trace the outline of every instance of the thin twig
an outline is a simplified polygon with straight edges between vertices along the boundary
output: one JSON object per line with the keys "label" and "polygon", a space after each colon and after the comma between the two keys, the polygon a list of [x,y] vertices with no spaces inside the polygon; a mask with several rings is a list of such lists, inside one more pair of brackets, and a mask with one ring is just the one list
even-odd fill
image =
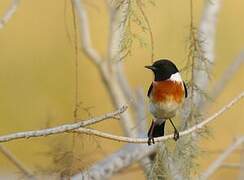
{"label": "thin twig", "polygon": [[74,104],[74,110],[73,112],[74,122],[76,122],[78,117],[79,105],[79,44],[77,38],[78,40],[77,29],[77,20],[75,11],[73,1],[71,2],[72,10],[73,25],[74,31],[74,46],[75,60],[74,66],[75,64],[75,71],[74,75],[75,79],[75,83]]}
{"label": "thin twig", "polygon": [[9,21],[16,11],[20,1],[18,0],[12,0],[12,2],[8,9],[6,11],[3,16],[0,20],[0,29],[2,29],[8,21]]}
{"label": "thin twig", "polygon": [[127,108],[128,107],[124,106],[123,107],[114,112],[108,113],[104,115],[100,116],[90,119],[84,121],[76,122],[78,123],[66,124],[62,125],[51,128],[47,128],[45,129],[28,131],[20,132],[15,133],[6,135],[0,136],[0,143],[2,142],[6,142],[18,139],[28,138],[35,137],[47,136],[51,135],[58,134],[70,131],[96,123],[107,119],[112,118],[119,115],[124,112]]}
{"label": "thin twig", "polygon": [[240,164],[238,163],[223,163],[221,166],[221,168],[235,168],[233,169],[238,168],[239,169],[240,168]]}
{"label": "thin twig", "polygon": [[83,28],[80,28],[80,34],[82,47],[85,53],[90,59],[94,63],[97,65],[100,63],[101,63],[102,59],[100,55],[97,52],[92,46],[90,34],[89,24],[88,19],[86,12],[86,10],[83,6],[83,3],[80,2],[80,0],[72,0],[75,8],[77,12],[79,19],[80,26]]}
{"label": "thin twig", "polygon": [[244,148],[243,150],[244,145],[244,141],[243,140],[242,147],[240,154],[240,167],[239,180],[243,180],[244,178]]}
{"label": "thin twig", "polygon": [[34,176],[33,173],[18,160],[9,150],[2,145],[0,145],[0,152],[13,164],[28,178],[32,178],[33,180]]}
{"label": "thin twig", "polygon": [[208,168],[205,172],[204,171],[200,177],[200,179],[204,180],[209,178],[222,164],[226,158],[244,142],[244,136],[243,136],[239,138],[232,144],[217,158]]}
{"label": "thin twig", "polygon": [[221,78],[218,82],[216,82],[214,87],[212,88],[213,90],[210,96],[215,99],[222,91],[226,86],[227,84],[240,68],[244,63],[244,51],[242,51],[233,62],[224,72]]}
{"label": "thin twig", "polygon": [[[102,132],[94,129],[83,128],[79,128],[79,129],[74,130],[74,132],[87,134],[89,135],[93,135],[108,139],[121,142],[134,143],[147,143],[149,139],[145,138],[133,138],[121,136],[114,135],[107,133]],[[186,130],[180,132],[179,135],[182,136],[187,135],[202,128],[222,114],[240,100],[244,97],[244,92],[243,92],[235,98],[223,107],[218,111],[208,118],[204,120],[200,123]],[[171,139],[174,137],[174,134],[170,134],[162,137],[155,138],[154,141],[157,142],[162,142],[166,140]]]}

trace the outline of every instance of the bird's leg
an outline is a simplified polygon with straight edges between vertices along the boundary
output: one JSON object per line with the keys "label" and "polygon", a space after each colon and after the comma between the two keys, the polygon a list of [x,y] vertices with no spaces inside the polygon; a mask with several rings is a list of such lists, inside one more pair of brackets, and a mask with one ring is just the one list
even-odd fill
{"label": "bird's leg", "polygon": [[155,144],[153,134],[155,123],[153,119],[150,127],[150,128],[148,132],[148,145],[151,145],[151,141],[154,145],[154,142]]}
{"label": "bird's leg", "polygon": [[174,128],[174,139],[176,142],[179,138],[179,133],[171,119],[170,120],[169,118],[170,122]]}

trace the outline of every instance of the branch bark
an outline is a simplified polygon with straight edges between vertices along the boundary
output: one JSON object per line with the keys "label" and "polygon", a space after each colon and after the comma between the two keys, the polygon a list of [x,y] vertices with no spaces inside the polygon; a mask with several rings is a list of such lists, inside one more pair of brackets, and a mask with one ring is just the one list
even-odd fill
{"label": "branch bark", "polygon": [[102,58],[92,46],[90,33],[88,17],[87,16],[86,10],[83,4],[83,3],[80,2],[80,0],[72,0],[72,2],[78,15],[79,19],[80,27],[81,25],[80,31],[81,43],[83,50],[83,51],[95,65],[99,65],[102,61]]}
{"label": "branch bark", "polygon": [[[99,121],[113,117],[125,111],[125,106],[119,110],[115,112],[111,113],[95,118],[88,120],[83,122],[83,125],[81,122],[68,125],[59,126],[54,128],[50,128],[42,130],[36,131],[32,131],[16,133],[0,137],[0,142],[4,142],[12,140],[21,138],[36,137],[47,135],[56,134],[64,132],[68,132],[84,125],[88,125],[99,122]],[[143,146],[133,147],[133,150],[129,153],[127,151],[121,150],[120,153],[110,156],[114,158],[114,161],[106,159],[103,161],[103,165],[105,168],[105,162],[107,162],[106,167],[108,166],[114,170],[112,172],[106,171],[107,175],[106,176],[112,175],[115,172],[119,171],[121,169],[118,167],[114,167],[114,162],[118,158],[122,161],[129,155],[129,161],[121,166],[121,168],[126,166],[132,162],[140,159],[149,155],[148,152],[155,152],[155,146],[149,147],[147,145]],[[180,132],[180,136],[186,135],[200,129],[223,113],[244,97],[244,92],[243,92],[235,98],[221,109],[210,117],[198,124],[187,130]],[[112,137],[108,134],[106,134],[106,138],[121,141],[133,143],[147,143],[147,138],[138,138],[116,137]],[[154,142],[161,142],[173,137],[173,134],[162,137],[156,138]],[[84,133],[89,133],[93,132],[94,135],[100,135],[89,129],[82,128],[78,131],[82,131]],[[101,173],[97,168],[93,169],[94,173],[100,175]],[[88,174],[91,175],[90,170],[88,170]],[[127,153],[123,154],[122,152],[127,152]],[[137,154],[140,153],[140,155]]]}
{"label": "branch bark", "polygon": [[221,78],[216,84],[213,88],[213,90],[210,96],[215,99],[222,91],[225,87],[226,85],[236,73],[241,66],[243,65],[244,61],[244,51],[243,51],[237,56],[238,57],[234,59],[233,63],[229,66],[228,67],[224,72]]}
{"label": "branch bark", "polygon": [[210,165],[206,171],[201,174],[200,179],[204,180],[209,178],[222,164],[226,158],[244,142],[244,136],[239,138],[236,141],[228,147],[216,160]]}
{"label": "branch bark", "polygon": [[244,140],[242,143],[242,148],[240,154],[240,167],[239,180],[243,180],[244,178]]}
{"label": "branch bark", "polygon": [[0,29],[2,29],[11,18],[14,14],[16,11],[20,1],[18,0],[12,0],[11,4],[5,12],[3,16],[0,20]]}
{"label": "branch bark", "polygon": [[58,134],[71,131],[77,129],[81,127],[84,127],[92,124],[97,123],[104,120],[115,117],[123,113],[127,108],[128,107],[124,106],[118,110],[114,112],[108,113],[104,115],[100,116],[94,118],[79,122],[70,124],[66,124],[59,126],[55,126],[57,127],[43,129],[34,131],[35,130],[29,131],[19,132],[6,135],[0,136],[0,143],[5,142],[6,142],[18,139],[29,138],[36,137],[47,136],[51,135]]}
{"label": "branch bark", "polygon": [[[94,179],[101,179],[105,178],[105,179],[110,177],[115,173],[127,167],[133,163],[134,162],[140,160],[145,157],[157,151],[157,145],[149,146],[145,145],[141,145],[129,144],[125,146],[122,149],[115,153],[109,156],[103,160],[97,163],[88,169],[83,172],[76,174],[71,178],[75,180],[80,178],[80,179],[84,178],[85,179],[89,178]],[[201,123],[187,130],[180,133],[181,136],[197,130],[213,120],[230,108],[237,102],[243,98],[244,96],[244,92],[243,92],[229,103],[213,115]],[[118,140],[121,141],[133,143],[146,143],[148,139],[138,138],[134,139],[136,138],[119,137]],[[160,142],[173,137],[173,134],[163,137],[156,138],[155,141]],[[163,148],[165,146],[159,146]]]}
{"label": "branch bark", "polygon": [[[218,111],[208,118],[190,128],[183,131],[179,132],[180,137],[183,136],[187,135],[198,130],[202,128],[212,121],[216,119],[217,117],[221,115],[244,97],[244,92],[243,92],[240,94],[223,107]],[[75,132],[82,133],[90,135],[93,135],[108,139],[121,142],[134,143],[147,143],[148,139],[146,138],[133,138],[121,136],[118,136],[106,133],[93,129],[84,128],[81,128],[74,130]],[[169,139],[173,139],[174,135],[175,134],[171,134],[161,137],[155,138],[154,141],[157,142],[162,142]]]}
{"label": "branch bark", "polygon": [[30,179],[34,179],[34,177],[33,173],[18,160],[9,150],[2,145],[0,145],[0,152],[13,164],[20,170],[20,172],[24,174],[26,178]]}
{"label": "branch bark", "polygon": [[80,179],[87,180],[106,179],[110,177],[117,172],[129,166],[136,161],[138,161],[156,151],[156,147],[154,144],[153,146],[141,145],[127,144],[129,145],[126,145],[120,150],[114,154],[111,155],[105,159],[99,162],[98,162],[87,170],[83,172],[79,173],[75,175],[70,179],[74,180],[78,180]]}
{"label": "branch bark", "polygon": [[[80,21],[80,29],[82,40],[81,40],[84,52],[86,53],[91,61],[94,62],[100,74],[102,80],[112,101],[114,108],[118,108],[125,104],[127,104],[125,96],[118,81],[116,74],[116,63],[112,63],[111,59],[106,60],[102,61],[96,50],[93,49],[90,44],[90,34],[88,21],[87,14],[84,7],[84,2],[79,0],[73,0],[74,5],[77,12],[78,12],[78,16]],[[120,28],[118,29],[113,28],[113,33],[111,36],[111,43],[109,47],[113,50],[109,53],[112,53],[107,57],[112,58],[116,54],[119,49],[119,45],[120,41],[116,41],[115,39],[120,40],[120,33],[122,36],[122,31],[124,27],[123,24],[124,23],[120,24],[127,12],[128,5],[127,1],[123,1],[122,6],[116,13],[116,19],[114,16],[113,26]],[[126,112],[121,115],[121,125],[126,135],[131,136],[136,136],[134,125],[132,121],[131,114],[128,112]]]}
{"label": "branch bark", "polygon": [[[201,45],[202,52],[204,53],[204,58],[207,58],[204,60],[198,60],[196,63],[196,67],[200,67],[194,70],[194,76],[195,80],[194,85],[195,85],[202,91],[206,91],[208,86],[209,77],[209,73],[211,72],[213,61],[214,63],[215,55],[214,49],[215,43],[215,38],[217,22],[217,15],[219,11],[220,5],[220,0],[216,0],[212,1],[205,0],[205,6],[202,18],[201,18],[199,30],[199,39],[204,41]],[[198,92],[194,98],[194,102],[197,107],[204,102],[204,98],[203,94],[199,93]]]}

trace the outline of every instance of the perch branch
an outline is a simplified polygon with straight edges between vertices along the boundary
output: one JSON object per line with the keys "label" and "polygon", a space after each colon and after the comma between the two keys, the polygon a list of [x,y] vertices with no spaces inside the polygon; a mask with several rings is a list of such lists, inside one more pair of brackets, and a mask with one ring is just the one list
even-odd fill
{"label": "perch branch", "polygon": [[[112,176],[115,173],[127,167],[133,163],[133,162],[138,161],[156,151],[157,146],[153,145],[154,146],[141,145],[129,144],[127,145],[117,152],[109,156],[103,160],[99,162],[98,162],[84,172],[78,173],[72,177],[73,180],[80,179],[87,179],[91,178],[95,179],[108,178]],[[227,105],[219,111],[217,113],[218,115],[215,114],[209,118],[215,118],[233,105],[244,96],[244,93],[243,93],[233,100]],[[208,119],[207,123],[209,119],[208,117]]]}
{"label": "perch branch", "polygon": [[224,151],[217,159],[218,160],[215,160],[201,176],[200,179],[204,180],[209,178],[222,164],[227,157],[237,148],[244,142],[244,136],[243,136],[239,138]]}
{"label": "perch branch", "polygon": [[[149,139],[145,138],[133,138],[121,136],[118,136],[106,133],[93,129],[84,128],[80,128],[73,131],[76,131],[74,132],[82,133],[90,135],[93,135],[108,139],[121,142],[134,143],[147,143]],[[231,101],[223,107],[218,111],[208,118],[188,129],[180,132],[179,135],[182,136],[189,134],[202,128],[210,122],[217,118],[217,117],[221,115],[227,110],[244,97],[244,92],[241,93],[241,94],[236,97]],[[155,142],[160,142],[164,141],[168,139],[171,139],[175,136],[172,134],[161,137],[159,137],[154,139]]]}
{"label": "perch branch", "polygon": [[104,115],[100,116],[90,119],[84,121],[76,122],[78,123],[66,124],[62,125],[51,128],[42,129],[40,130],[20,132],[15,133],[2,136],[0,136],[0,143],[2,142],[6,142],[18,139],[28,138],[35,137],[47,136],[49,135],[58,134],[70,131],[96,123],[97,123],[104,120],[115,117],[119,115],[124,112],[127,108],[128,107],[124,106],[118,110],[114,112],[108,113]]}
{"label": "perch branch", "polygon": [[[113,174],[130,165],[134,162],[140,160],[145,157],[156,151],[156,145],[151,146],[143,145],[128,144],[118,152],[101,161],[97,163],[87,170],[84,171],[75,175],[71,178],[72,180],[81,179],[95,179],[108,178],[112,176]],[[217,112],[210,117],[203,121],[197,125],[187,130],[180,133],[180,137],[181,136],[188,134],[201,128],[219,116],[227,110],[244,97],[244,92],[243,92],[229,103],[222,108]],[[116,138],[106,134],[105,137],[113,140],[126,142],[133,143],[147,143],[147,139],[141,138],[130,138],[117,136]],[[173,138],[173,134],[167,136],[161,137],[155,139],[156,142],[167,140],[165,139]],[[94,135],[98,133],[95,131],[89,129],[85,129],[84,132],[95,132]],[[100,136],[99,131],[98,136]]]}
{"label": "perch branch", "polygon": [[18,0],[12,0],[12,2],[8,9],[6,11],[3,16],[0,20],[0,28],[1,30],[8,21],[9,21],[16,11],[20,1]]}
{"label": "perch branch", "polygon": [[[16,139],[23,138],[35,137],[44,136],[66,132],[72,131],[85,125],[89,125],[100,121],[106,119],[116,116],[120,114],[126,110],[126,107],[122,107],[122,108],[115,112],[106,114],[86,121],[72,124],[68,124],[52,128],[45,129],[36,131],[21,132],[3,136],[0,136],[0,142],[4,142]],[[180,132],[180,136],[186,135],[201,128],[216,118],[230,108],[236,103],[244,97],[244,92],[243,92],[235,98],[221,109],[213,115],[205,120],[189,129],[182,132]],[[137,138],[117,137],[115,138],[107,135],[106,133],[106,138],[113,139],[117,139],[115,140],[120,141],[134,143],[147,143],[147,139],[145,138]],[[173,134],[162,137],[157,138],[156,137],[155,142],[159,142],[164,141],[170,138],[173,138]],[[94,132],[89,129],[85,129],[84,132]],[[92,134],[96,135],[95,133]],[[81,130],[83,129],[82,127]],[[105,134],[104,132],[103,135]]]}
{"label": "perch branch", "polygon": [[13,164],[28,178],[34,178],[33,173],[18,160],[11,152],[2,145],[0,145],[0,152]]}

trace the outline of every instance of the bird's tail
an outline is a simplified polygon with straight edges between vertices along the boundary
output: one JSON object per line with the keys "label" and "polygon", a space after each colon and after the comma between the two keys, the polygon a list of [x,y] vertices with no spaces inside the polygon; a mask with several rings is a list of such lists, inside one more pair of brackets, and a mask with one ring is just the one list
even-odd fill
{"label": "bird's tail", "polygon": [[164,136],[164,132],[165,124],[166,121],[163,122],[159,124],[157,124],[155,122],[152,122],[156,124],[153,124],[155,125],[152,124],[148,132],[148,138],[150,135],[150,133],[152,133],[152,137],[157,137]]}
{"label": "bird's tail", "polygon": [[[156,123],[154,122],[152,122],[152,124],[150,128],[148,132],[148,136],[149,138],[151,132],[153,137],[157,137],[164,136],[164,132],[165,126],[166,121],[165,121],[160,124],[154,124],[153,126],[153,123]],[[154,161],[155,157],[156,157],[156,153],[154,153],[149,156],[149,157],[151,161]]]}

